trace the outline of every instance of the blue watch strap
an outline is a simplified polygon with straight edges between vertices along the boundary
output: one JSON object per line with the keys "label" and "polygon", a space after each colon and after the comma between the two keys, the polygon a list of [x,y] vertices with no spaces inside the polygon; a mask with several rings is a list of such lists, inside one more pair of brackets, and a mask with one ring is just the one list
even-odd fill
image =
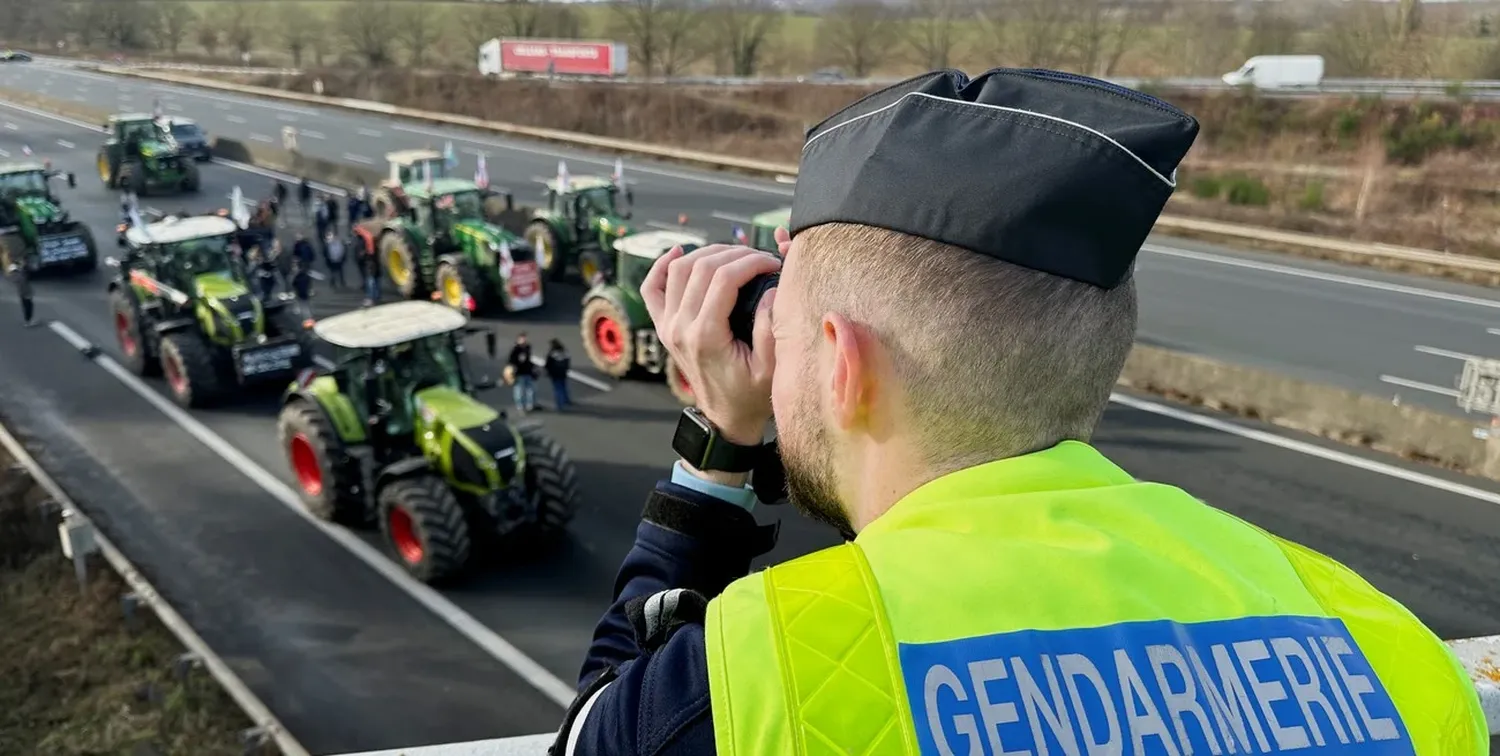
{"label": "blue watch strap", "polygon": [[672,483],[742,508],[752,512],[756,502],[755,492],[748,486],[733,487],[704,480],[687,471],[682,461],[678,460],[673,465],[671,479]]}

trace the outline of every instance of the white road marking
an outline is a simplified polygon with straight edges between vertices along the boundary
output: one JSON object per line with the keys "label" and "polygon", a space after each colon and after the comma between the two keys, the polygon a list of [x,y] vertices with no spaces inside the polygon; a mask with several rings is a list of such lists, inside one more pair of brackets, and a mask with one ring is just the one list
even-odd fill
{"label": "white road marking", "polygon": [[309,130],[302,130],[297,133],[303,137],[322,140],[326,138],[322,132]]}
{"label": "white road marking", "polygon": [[360,136],[371,137],[382,137],[382,132],[373,129],[365,128],[360,128],[356,131]]}
{"label": "white road marking", "polygon": [[345,153],[340,157],[344,160],[365,165],[372,165],[376,162],[368,157],[361,155],[349,153]]}
{"label": "white road marking", "polygon": [[1422,345],[1418,345],[1414,347],[1414,351],[1435,356],[1461,360],[1479,359],[1474,355],[1433,347]]}
{"label": "white road marking", "polygon": [[272,143],[273,139],[269,136],[253,133],[249,135],[251,140],[267,143]]}
{"label": "white road marking", "polygon": [[1382,382],[1398,386],[1405,387],[1454,398],[1458,397],[1460,392],[1455,389],[1389,375],[1381,375],[1379,378]]}
{"label": "white road marking", "polygon": [[1341,284],[1494,309],[1500,309],[1500,300],[1482,298],[1344,275],[1257,261],[1240,259],[1216,254],[1192,251],[1154,244],[1145,244],[1141,250],[1166,256],[1191,259],[1239,268],[1258,270],[1309,279]]}
{"label": "white road marking", "polygon": [[296,122],[297,118],[295,115],[283,114],[278,115],[278,120],[286,122]]}
{"label": "white road marking", "polygon": [[57,145],[66,149],[73,149],[77,146],[74,143],[66,140],[59,139],[55,141]]}
{"label": "white road marking", "polygon": [[[568,377],[584,385],[602,392],[608,392],[612,391],[613,387],[595,378],[576,372],[578,371],[568,370]],[[534,356],[532,359],[533,364],[539,367],[545,367],[546,362],[544,358]]]}
{"label": "white road marking", "polygon": [[230,110],[230,105],[226,103],[216,103],[215,108],[219,110],[226,111]]}
{"label": "white road marking", "polygon": [[7,150],[0,149],[0,158],[10,158],[10,154]]}
{"label": "white road marking", "polygon": [[[479,647],[504,664],[562,708],[570,705],[576,694],[575,689],[432,588],[415,580],[393,561],[347,529],[320,520],[308,513],[297,494],[279,478],[260,466],[229,442],[146,384],[107,355],[99,354],[93,362],[251,480],[273,499],[302,518]],[[81,351],[88,350],[90,343],[62,322],[52,321],[49,329]]]}
{"label": "white road marking", "polygon": [[243,124],[248,123],[246,119],[242,117],[233,115],[226,116],[226,118],[229,122],[239,124]]}
{"label": "white road marking", "polygon": [[174,104],[166,104],[166,109],[170,111],[180,112],[184,109],[180,105]]}
{"label": "white road marking", "polygon": [[1162,404],[1112,392],[1110,401],[1139,410],[1226,433],[1317,458],[1500,506],[1500,494],[1384,463],[1261,430],[1244,426],[1221,419],[1198,414]]}
{"label": "white road marking", "polygon": [[15,131],[19,129],[16,123],[10,122],[5,122],[3,127],[7,130]]}

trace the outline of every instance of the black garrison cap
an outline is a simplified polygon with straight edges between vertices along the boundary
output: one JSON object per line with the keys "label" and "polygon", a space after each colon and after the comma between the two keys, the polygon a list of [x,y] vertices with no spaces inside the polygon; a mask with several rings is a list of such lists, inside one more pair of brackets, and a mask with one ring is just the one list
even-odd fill
{"label": "black garrison cap", "polygon": [[844,222],[884,228],[953,245],[1036,270],[1111,289],[1120,284],[1175,187],[1176,169],[1196,138],[1200,126],[1191,116],[1153,97],[1096,79],[1046,70],[994,69],[972,80],[958,70],[933,71],[869,95],[809,130],[802,153],[789,227],[792,234],[823,223]]}

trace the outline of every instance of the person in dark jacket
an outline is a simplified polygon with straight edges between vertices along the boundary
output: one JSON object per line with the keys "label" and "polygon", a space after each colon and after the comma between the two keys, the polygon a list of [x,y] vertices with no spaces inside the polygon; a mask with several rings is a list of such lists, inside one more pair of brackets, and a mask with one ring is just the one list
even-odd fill
{"label": "person in dark jacket", "polygon": [[361,190],[356,190],[348,192],[347,203],[347,213],[351,230],[355,224],[361,221],[364,217],[363,203]]}
{"label": "person in dark jacket", "polygon": [[272,197],[270,198],[271,202],[271,211],[279,226],[283,224],[282,212],[288,191],[284,183],[279,180],[274,180]]}
{"label": "person in dark jacket", "polygon": [[253,270],[262,303],[269,303],[275,293],[278,276],[277,263],[268,251],[268,247],[258,245],[250,248],[246,255],[247,262]]}
{"label": "person in dark jacket", "polygon": [[324,203],[327,220],[330,228],[336,235],[340,230],[339,204],[334,194],[329,194],[324,197]]}
{"label": "person in dark jacket", "polygon": [[314,221],[316,233],[316,237],[320,242],[325,239],[330,229],[330,222],[327,203],[320,201],[315,202],[314,217]]}
{"label": "person in dark jacket", "polygon": [[31,327],[34,323],[34,312],[33,291],[29,276],[24,267],[16,263],[11,263],[6,272],[16,288],[21,304],[24,326]]}
{"label": "person in dark jacket", "polygon": [[304,222],[310,218],[312,207],[312,188],[308,179],[304,177],[300,180],[298,197]]}
{"label": "person in dark jacket", "polygon": [[535,410],[535,393],[534,388],[535,366],[532,361],[532,348],[528,341],[526,333],[522,332],[517,337],[508,359],[508,366],[513,372],[514,377],[513,392],[513,400],[518,411],[523,414]]}
{"label": "person in dark jacket", "polygon": [[554,395],[558,411],[562,411],[573,405],[569,394],[568,377],[571,360],[570,356],[560,340],[553,338],[550,343],[550,347],[545,359],[545,370],[552,384]]}

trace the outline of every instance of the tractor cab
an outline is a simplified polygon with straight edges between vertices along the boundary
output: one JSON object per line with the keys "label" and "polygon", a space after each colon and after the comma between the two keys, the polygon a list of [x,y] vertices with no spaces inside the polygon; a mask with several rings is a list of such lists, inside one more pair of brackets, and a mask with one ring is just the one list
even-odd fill
{"label": "tractor cab", "polygon": [[185,217],[171,216],[145,226],[127,228],[124,234],[124,259],[118,263],[126,273],[137,273],[129,280],[135,285],[157,290],[148,293],[174,300],[178,306],[187,304],[201,292],[211,297],[236,297],[248,292],[249,287],[242,265],[229,250],[241,230],[228,218],[215,214]]}
{"label": "tractor cab", "polygon": [[594,218],[628,220],[633,216],[633,191],[627,187],[623,188],[608,177],[580,176],[569,179],[563,187],[555,178],[545,182],[549,209],[572,222],[576,226],[587,226]]}
{"label": "tractor cab", "polygon": [[333,367],[327,372],[363,419],[375,418],[383,439],[381,456],[393,458],[411,454],[416,443],[414,432],[418,422],[420,393],[433,388],[445,388],[444,396],[458,402],[471,393],[493,387],[497,381],[492,376],[478,376],[466,360],[465,336],[471,333],[486,333],[487,349],[493,361],[497,346],[494,334],[487,329],[469,327],[468,317],[453,309],[429,302],[408,301],[336,315],[315,324],[314,335],[333,348]]}
{"label": "tractor cab", "polygon": [[653,264],[675,246],[682,245],[686,253],[709,243],[706,237],[693,232],[673,230],[652,230],[624,237],[615,241],[613,245],[617,255],[614,284],[633,292],[638,292]]}
{"label": "tractor cab", "polygon": [[174,152],[176,148],[176,141],[172,133],[169,121],[147,114],[120,114],[111,116],[103,126],[104,132],[124,146],[127,152],[133,154],[142,154],[143,148],[150,153],[151,143],[159,143]]}
{"label": "tractor cab", "polygon": [[764,212],[747,218],[726,213],[716,212],[712,213],[713,217],[731,223],[731,236],[734,243],[746,245],[767,252],[778,253],[778,245],[775,238],[776,228],[789,228],[791,208],[785,207]]}
{"label": "tractor cab", "polygon": [[403,150],[385,154],[389,167],[389,173],[383,184],[387,188],[403,187],[425,181],[429,175],[434,179],[448,178],[448,166],[442,154],[431,150]]}
{"label": "tractor cab", "polygon": [[[76,187],[76,177],[71,173],[53,171],[48,162],[23,162],[19,163],[0,163],[0,229],[7,229],[20,223],[20,213],[34,211],[40,202],[55,208],[58,203],[53,195],[50,182],[55,179],[65,178],[70,188]],[[67,213],[59,208],[54,212],[45,213],[49,217],[60,213],[65,222]]]}

